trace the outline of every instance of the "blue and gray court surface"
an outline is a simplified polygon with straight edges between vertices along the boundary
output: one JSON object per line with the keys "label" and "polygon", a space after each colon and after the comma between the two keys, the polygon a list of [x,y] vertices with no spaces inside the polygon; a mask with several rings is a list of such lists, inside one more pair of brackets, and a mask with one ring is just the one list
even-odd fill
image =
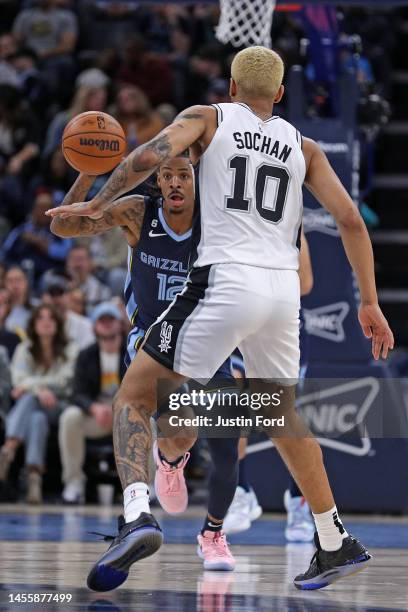
{"label": "blue and gray court surface", "polygon": [[89,591],[86,586],[86,577],[90,567],[108,545],[90,532],[114,534],[116,530],[116,509],[90,507],[84,508],[62,508],[55,505],[30,510],[22,506],[0,506],[0,612],[16,610],[71,611],[99,610],[104,611],[177,612],[363,612],[408,610],[408,520],[396,517],[343,517],[348,531],[359,538],[375,556],[365,571],[314,593],[297,591],[292,584],[293,577],[307,567],[314,550],[312,545],[286,545],[283,534],[284,518],[267,515],[255,522],[249,531],[228,537],[237,561],[236,572],[205,572],[195,550],[196,536],[201,526],[204,509],[193,508],[186,516],[179,518],[165,516],[161,511],[154,512],[164,531],[165,543],[157,554],[133,566],[128,581],[114,592],[100,594]]}

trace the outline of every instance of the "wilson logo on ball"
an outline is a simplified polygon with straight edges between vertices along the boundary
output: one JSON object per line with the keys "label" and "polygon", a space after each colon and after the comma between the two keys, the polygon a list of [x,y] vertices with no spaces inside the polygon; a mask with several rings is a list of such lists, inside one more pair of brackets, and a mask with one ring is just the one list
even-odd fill
{"label": "wilson logo on ball", "polygon": [[96,146],[100,151],[104,151],[109,150],[107,151],[119,152],[120,144],[118,140],[95,139],[91,138],[79,138],[79,142],[81,146]]}

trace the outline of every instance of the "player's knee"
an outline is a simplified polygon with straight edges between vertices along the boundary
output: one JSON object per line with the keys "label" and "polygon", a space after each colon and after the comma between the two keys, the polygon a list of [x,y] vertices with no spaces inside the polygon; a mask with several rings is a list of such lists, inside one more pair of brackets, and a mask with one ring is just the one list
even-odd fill
{"label": "player's knee", "polygon": [[115,414],[121,411],[125,408],[131,408],[132,410],[141,411],[145,408],[145,403],[142,398],[140,398],[133,396],[133,397],[127,392],[120,389],[119,390],[114,397],[112,405],[113,411]]}

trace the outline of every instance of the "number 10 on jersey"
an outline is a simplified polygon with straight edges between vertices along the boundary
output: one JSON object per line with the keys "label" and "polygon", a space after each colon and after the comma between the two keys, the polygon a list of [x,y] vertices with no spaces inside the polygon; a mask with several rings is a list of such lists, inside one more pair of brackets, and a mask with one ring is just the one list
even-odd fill
{"label": "number 10 on jersey", "polygon": [[[287,169],[281,166],[275,166],[267,164],[262,164],[256,169],[254,185],[251,191],[255,197],[256,210],[265,221],[273,223],[279,223],[282,219],[290,181],[290,175]],[[248,177],[248,157],[238,155],[229,160],[229,167],[234,173],[232,196],[228,197],[226,201],[226,209],[230,211],[250,212],[250,206],[251,200],[245,197]],[[274,201],[267,201],[266,197],[267,193],[272,191],[266,189],[269,180],[275,181],[274,197]]]}

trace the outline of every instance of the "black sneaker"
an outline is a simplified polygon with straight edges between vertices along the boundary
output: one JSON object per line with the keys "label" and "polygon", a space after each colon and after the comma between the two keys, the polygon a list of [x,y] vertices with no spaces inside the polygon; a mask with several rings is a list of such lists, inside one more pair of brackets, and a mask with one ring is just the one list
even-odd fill
{"label": "black sneaker", "polygon": [[317,550],[313,556],[308,570],[303,574],[298,575],[294,580],[295,587],[302,590],[313,590],[325,587],[339,579],[358,572],[365,568],[368,562],[372,557],[358,540],[350,535],[342,541],[342,546],[339,550],[331,552],[322,550],[317,533],[315,533],[314,539]]}
{"label": "black sneaker", "polygon": [[94,566],[88,575],[87,584],[90,589],[97,591],[109,591],[118,587],[127,579],[130,566],[136,562],[155,553],[160,547],[163,541],[163,536],[161,528],[153,516],[147,513],[141,513],[138,519],[129,523],[125,523],[123,515],[118,518],[118,536],[103,536],[106,541],[112,540],[111,545]]}

